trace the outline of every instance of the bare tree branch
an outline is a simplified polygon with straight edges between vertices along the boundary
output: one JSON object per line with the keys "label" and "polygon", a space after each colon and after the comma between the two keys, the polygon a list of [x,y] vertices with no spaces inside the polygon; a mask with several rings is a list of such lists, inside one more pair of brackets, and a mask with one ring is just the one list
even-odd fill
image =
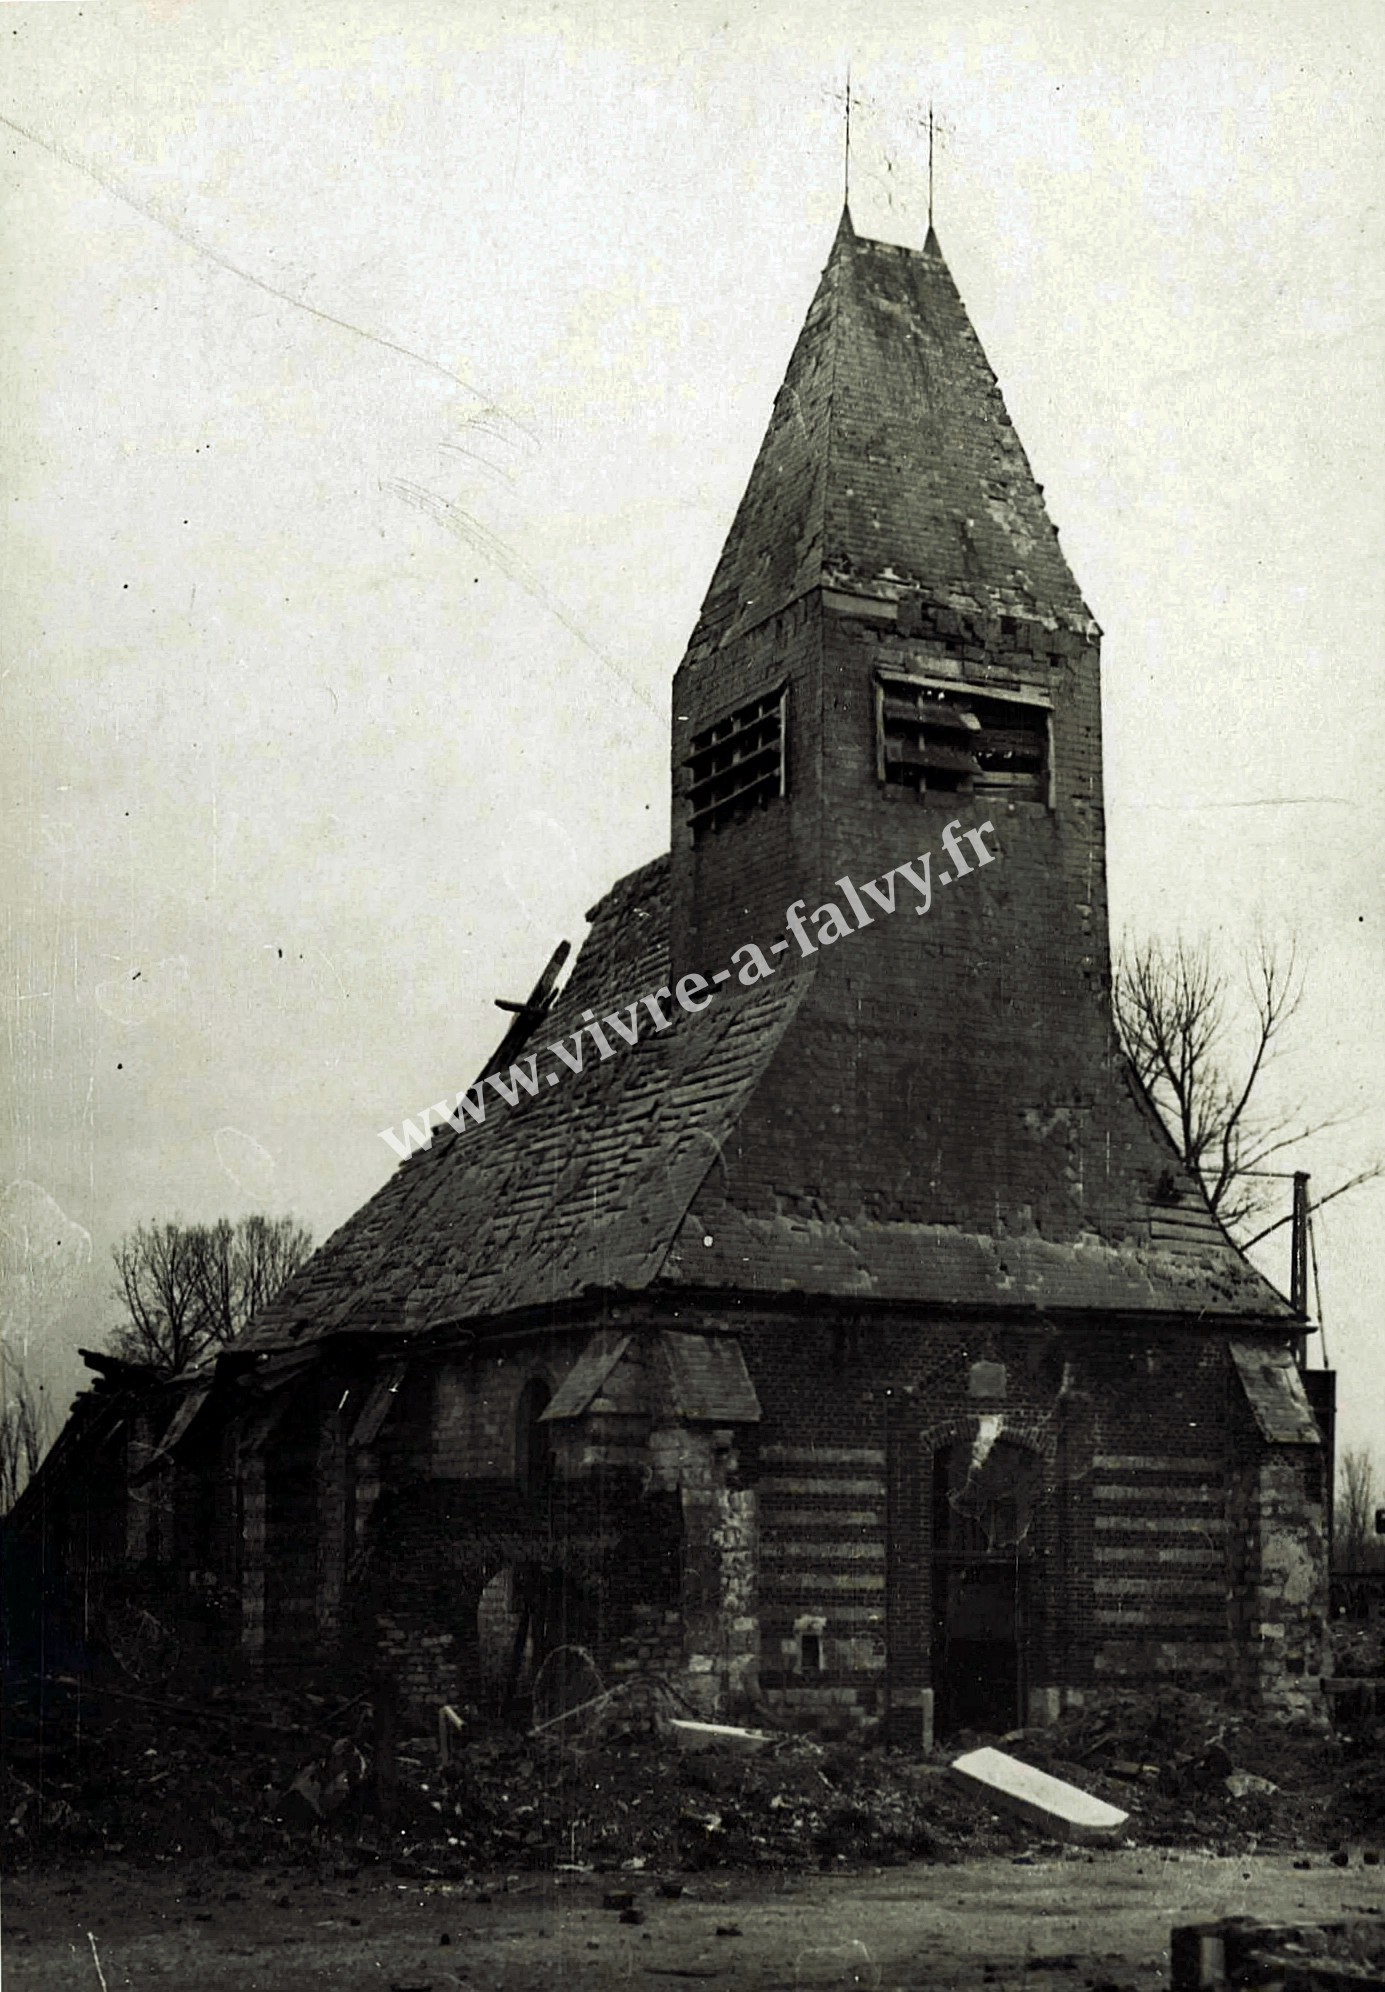
{"label": "bare tree branch", "polygon": [[[1308,1207],[1310,1215],[1340,1196],[1368,1182],[1380,1179],[1385,1173],[1385,1165],[1377,1163],[1357,1174],[1321,1197],[1313,1200]],[[1292,1222],[1292,1211],[1281,1217],[1242,1243],[1245,1250]]]}
{"label": "bare tree branch", "polygon": [[38,1466],[51,1437],[51,1425],[45,1400],[16,1360],[6,1351],[3,1357],[3,1399],[0,1403],[0,1514],[8,1513]]}
{"label": "bare tree branch", "polygon": [[136,1228],[113,1249],[117,1278],[114,1295],[123,1305],[126,1318],[115,1331],[110,1345],[116,1354],[172,1375],[184,1370],[212,1348],[233,1342],[261,1307],[271,1300],[312,1251],[311,1235],[293,1219],[252,1215],[233,1223],[224,1219],[208,1226],[185,1226],[170,1221]]}
{"label": "bare tree branch", "polygon": [[1367,1447],[1360,1445],[1344,1449],[1339,1457],[1334,1518],[1334,1566],[1342,1571],[1355,1572],[1379,1565],[1381,1553],[1374,1534],[1374,1517],[1377,1501],[1374,1461]]}
{"label": "bare tree branch", "polygon": [[[1136,1072],[1186,1164],[1199,1177],[1214,1213],[1233,1231],[1253,1220],[1268,1207],[1274,1191],[1256,1180],[1268,1159],[1343,1121],[1338,1115],[1311,1122],[1295,1111],[1269,1118],[1258,1109],[1264,1077],[1303,998],[1304,975],[1293,948],[1280,955],[1262,938],[1247,965],[1250,1031],[1240,1027],[1225,973],[1214,967],[1206,943],[1138,944],[1122,949],[1113,980],[1113,1005],[1118,1031]],[[1364,1174],[1332,1194],[1368,1179]]]}

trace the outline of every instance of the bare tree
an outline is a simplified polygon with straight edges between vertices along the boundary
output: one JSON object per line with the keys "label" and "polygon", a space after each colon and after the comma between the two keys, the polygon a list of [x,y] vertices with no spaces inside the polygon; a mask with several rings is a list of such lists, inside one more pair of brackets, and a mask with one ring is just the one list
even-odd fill
{"label": "bare tree", "polygon": [[[1180,941],[1168,947],[1155,943],[1127,945],[1120,952],[1113,980],[1113,1006],[1120,1035],[1136,1071],[1185,1163],[1198,1174],[1214,1211],[1228,1228],[1239,1233],[1268,1205],[1279,1200],[1272,1180],[1289,1172],[1265,1168],[1271,1158],[1342,1121],[1338,1116],[1307,1122],[1296,1109],[1275,1117],[1261,1111],[1258,1089],[1302,998],[1303,980],[1293,948],[1282,957],[1261,941],[1245,962],[1249,1004],[1235,1002],[1226,972],[1213,966],[1207,946]],[[1378,1161],[1311,1201],[1311,1212],[1383,1174]],[[1250,1248],[1292,1221],[1286,1213],[1240,1241]]]}
{"label": "bare tree", "polygon": [[117,1272],[116,1297],[123,1302],[128,1318],[112,1336],[113,1352],[132,1362],[141,1362],[171,1374],[186,1368],[205,1347],[207,1339],[197,1291],[200,1253],[197,1231],[171,1221],[138,1227],[112,1248]]}
{"label": "bare tree", "polygon": [[1214,1212],[1232,1229],[1255,1217],[1273,1197],[1264,1165],[1287,1148],[1336,1123],[1328,1119],[1305,1125],[1296,1111],[1277,1116],[1264,1113],[1258,1093],[1284,1029],[1298,1011],[1304,982],[1293,949],[1280,956],[1262,941],[1245,963],[1249,1004],[1236,1004],[1225,972],[1213,964],[1207,945],[1180,941],[1169,947],[1151,942],[1123,947],[1113,979],[1113,1004],[1119,1033],[1138,1075],[1185,1161],[1199,1176]]}
{"label": "bare tree", "polygon": [[221,1316],[220,1339],[229,1339],[240,1333],[262,1306],[277,1296],[294,1272],[307,1260],[313,1247],[310,1232],[290,1218],[272,1219],[258,1214],[245,1217],[232,1229],[228,1244],[231,1272],[232,1307]]}
{"label": "bare tree", "polygon": [[4,1393],[0,1408],[0,1514],[8,1513],[36,1469],[47,1446],[49,1431],[45,1405],[41,1395],[15,1360],[7,1354],[3,1361]]}
{"label": "bare tree", "polygon": [[115,1293],[127,1316],[112,1336],[113,1353],[166,1374],[177,1374],[212,1348],[233,1342],[261,1307],[274,1297],[312,1251],[311,1235],[293,1219],[253,1215],[232,1223],[226,1219],[207,1226],[185,1226],[171,1221],[136,1228],[113,1249],[117,1275]]}
{"label": "bare tree", "polygon": [[1339,1456],[1334,1514],[1334,1565],[1343,1572],[1357,1572],[1380,1561],[1374,1531],[1377,1496],[1374,1462],[1368,1448],[1360,1445],[1344,1449]]}

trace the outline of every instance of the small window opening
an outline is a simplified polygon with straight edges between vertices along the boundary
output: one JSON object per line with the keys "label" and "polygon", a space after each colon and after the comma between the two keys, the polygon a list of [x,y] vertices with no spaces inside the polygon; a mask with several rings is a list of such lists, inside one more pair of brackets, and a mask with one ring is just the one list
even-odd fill
{"label": "small window opening", "polygon": [[822,1664],[820,1636],[814,1633],[804,1633],[801,1637],[801,1669],[804,1674],[816,1674],[821,1672]]}
{"label": "small window opening", "polygon": [[878,778],[884,783],[914,789],[922,798],[968,796],[1047,801],[1049,781],[1049,709],[1045,705],[979,693],[962,686],[937,687],[896,673],[880,674],[876,688]]}
{"label": "small window opening", "polygon": [[690,753],[685,760],[694,841],[786,794],[786,687],[780,687],[693,735]]}

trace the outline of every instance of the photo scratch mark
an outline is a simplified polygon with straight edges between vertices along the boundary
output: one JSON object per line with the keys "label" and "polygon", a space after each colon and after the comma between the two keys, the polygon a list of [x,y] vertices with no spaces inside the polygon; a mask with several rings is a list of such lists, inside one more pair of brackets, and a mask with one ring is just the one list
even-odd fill
{"label": "photo scratch mark", "polygon": [[429,516],[491,562],[535,600],[604,665],[609,672],[657,719],[656,709],[650,696],[597,646],[553,596],[526,561],[495,534],[455,503],[407,479],[383,479],[381,485]]}
{"label": "photo scratch mark", "polygon": [[154,206],[138,198],[113,178],[53,139],[39,133],[1,112],[0,124],[94,182],[112,196],[213,264],[259,291],[351,335],[413,361],[437,375],[452,382],[483,405],[486,412],[528,435],[524,424],[443,363],[381,333],[367,329],[296,296],[252,272],[165,216]]}
{"label": "photo scratch mark", "polygon": [[228,1124],[214,1131],[213,1140],[219,1164],[227,1176],[250,1198],[263,1201],[273,1194],[278,1165],[272,1155],[256,1138]]}

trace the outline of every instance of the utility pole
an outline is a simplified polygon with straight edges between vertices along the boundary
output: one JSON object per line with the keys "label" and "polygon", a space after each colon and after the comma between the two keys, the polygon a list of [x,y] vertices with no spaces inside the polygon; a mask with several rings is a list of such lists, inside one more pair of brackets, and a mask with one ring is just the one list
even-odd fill
{"label": "utility pole", "polygon": [[[1290,1302],[1295,1315],[1306,1322],[1308,1311],[1308,1270],[1309,1174],[1300,1170],[1294,1174],[1291,1228],[1291,1257]],[[1301,1332],[1296,1339],[1297,1356],[1300,1368],[1306,1365],[1307,1335]]]}

